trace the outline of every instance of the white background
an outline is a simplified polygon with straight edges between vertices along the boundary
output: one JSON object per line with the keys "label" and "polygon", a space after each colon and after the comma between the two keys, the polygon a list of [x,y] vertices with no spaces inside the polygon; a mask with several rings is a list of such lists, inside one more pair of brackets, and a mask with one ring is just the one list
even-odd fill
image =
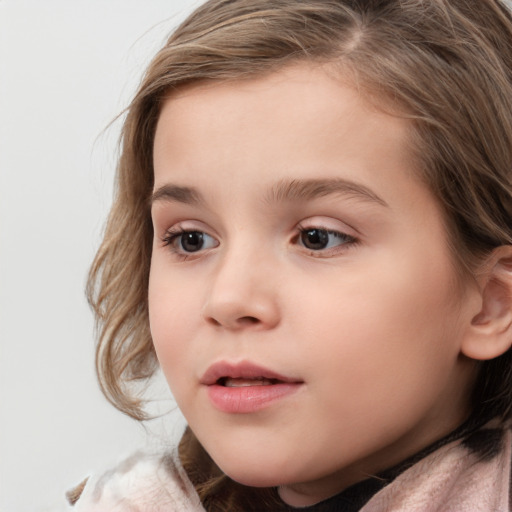
{"label": "white background", "polygon": [[32,512],[60,510],[64,491],[83,479],[89,472],[102,469],[141,446],[176,439],[182,427],[176,413],[165,421],[152,422],[145,428],[112,408],[100,394],[95,379],[93,363],[94,342],[93,320],[84,296],[85,275],[96,249],[110,202],[119,123],[104,131],[110,121],[126,106],[150,57],[160,47],[169,31],[199,2],[188,0],[0,0],[0,510],[6,512]]}

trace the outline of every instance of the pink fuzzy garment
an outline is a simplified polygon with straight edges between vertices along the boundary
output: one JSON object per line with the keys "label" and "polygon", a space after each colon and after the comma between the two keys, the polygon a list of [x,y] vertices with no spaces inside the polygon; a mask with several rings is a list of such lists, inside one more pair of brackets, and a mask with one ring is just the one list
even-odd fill
{"label": "pink fuzzy garment", "polygon": [[[371,498],[360,512],[510,512],[510,486],[512,433],[506,430],[503,448],[493,459],[481,461],[458,441],[445,445],[423,459],[401,474],[391,483]],[[156,456],[138,454],[100,477],[89,479],[75,505],[69,509],[75,512],[176,512],[182,511],[200,512],[204,510],[192,485],[185,473],[176,455]]]}

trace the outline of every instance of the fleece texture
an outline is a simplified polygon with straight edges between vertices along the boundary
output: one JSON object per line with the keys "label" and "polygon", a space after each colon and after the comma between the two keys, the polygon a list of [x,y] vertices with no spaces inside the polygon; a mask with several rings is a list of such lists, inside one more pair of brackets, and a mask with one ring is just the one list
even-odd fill
{"label": "fleece texture", "polygon": [[[485,457],[478,456],[460,440],[444,445],[403,472],[394,480],[371,498],[359,512],[507,512],[511,511],[510,496],[510,482],[512,450],[512,432],[507,428],[500,437],[499,446]],[[133,456],[112,470],[98,477],[90,478],[68,494],[69,500],[74,503],[69,510],[75,512],[205,512],[200,500],[179,461],[177,454],[153,455],[140,453]]]}

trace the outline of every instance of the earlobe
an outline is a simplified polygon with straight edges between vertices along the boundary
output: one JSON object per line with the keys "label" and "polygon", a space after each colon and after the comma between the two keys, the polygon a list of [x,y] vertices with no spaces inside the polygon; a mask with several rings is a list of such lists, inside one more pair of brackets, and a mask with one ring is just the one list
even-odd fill
{"label": "earlobe", "polygon": [[495,358],[506,352],[512,345],[512,246],[501,246],[493,251],[484,264],[485,269],[478,279],[480,287],[481,305],[480,309],[472,318],[467,334],[464,338],[461,349],[463,354],[470,358],[478,360],[487,360]]}

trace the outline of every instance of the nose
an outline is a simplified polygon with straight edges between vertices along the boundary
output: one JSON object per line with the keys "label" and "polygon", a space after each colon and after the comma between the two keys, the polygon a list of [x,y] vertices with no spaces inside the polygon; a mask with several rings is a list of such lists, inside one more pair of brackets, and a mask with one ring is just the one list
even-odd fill
{"label": "nose", "polygon": [[213,325],[222,327],[229,330],[255,329],[259,330],[270,329],[278,325],[280,321],[280,311],[278,303],[279,284],[272,276],[271,263],[255,256],[251,257],[240,253],[230,255],[220,260],[212,272],[212,280],[203,310],[203,315],[206,321]]}

